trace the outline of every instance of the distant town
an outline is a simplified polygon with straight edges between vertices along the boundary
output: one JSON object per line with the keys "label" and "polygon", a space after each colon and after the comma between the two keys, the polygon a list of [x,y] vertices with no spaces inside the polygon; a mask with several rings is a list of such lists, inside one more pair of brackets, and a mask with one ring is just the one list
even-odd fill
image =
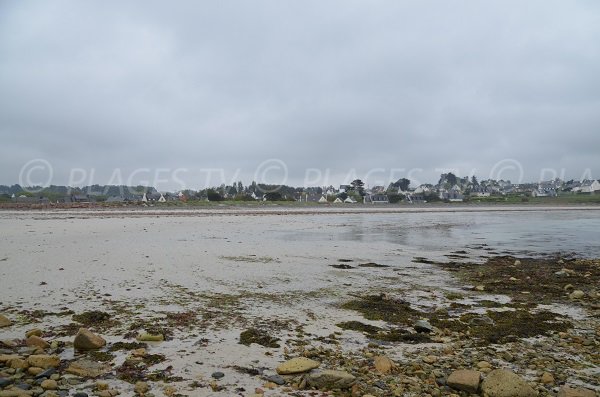
{"label": "distant town", "polygon": [[350,183],[337,186],[311,187],[294,187],[283,185],[269,185],[253,182],[245,187],[241,181],[231,185],[226,185],[198,190],[184,190],[171,192],[159,191],[155,187],[140,186],[93,185],[82,187],[73,187],[52,185],[47,187],[23,187],[17,184],[10,186],[0,184],[0,203],[3,207],[52,206],[74,206],[94,204],[103,205],[150,205],[211,202],[290,202],[324,204],[418,204],[442,202],[448,203],[465,202],[486,203],[503,202],[514,203],[555,199],[565,202],[600,202],[600,180],[566,181],[557,179],[533,183],[514,184],[509,180],[478,180],[476,176],[468,177],[458,177],[451,173],[443,173],[436,184],[421,184],[414,187],[409,179],[403,178],[391,183],[387,186],[366,186],[362,180],[356,179]]}

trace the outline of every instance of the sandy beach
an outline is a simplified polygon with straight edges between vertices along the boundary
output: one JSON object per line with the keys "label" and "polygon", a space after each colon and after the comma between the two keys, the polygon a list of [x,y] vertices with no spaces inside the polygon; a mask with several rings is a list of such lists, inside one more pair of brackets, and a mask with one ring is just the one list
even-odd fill
{"label": "sandy beach", "polygon": [[[555,395],[564,384],[598,391],[600,331],[598,294],[600,210],[582,207],[515,207],[410,209],[362,208],[348,209],[322,208],[200,209],[195,210],[129,209],[0,212],[0,311],[12,324],[0,329],[1,354],[26,358],[36,351],[24,341],[26,332],[36,327],[50,345],[42,352],[59,355],[58,391],[100,393],[106,390],[132,396],[137,381],[146,383],[152,395],[224,396],[279,395],[435,396],[465,393],[447,385],[449,374],[458,369],[478,370],[484,375],[497,368],[510,368],[540,395]],[[307,372],[294,375],[277,375],[276,368],[288,359],[303,356],[320,363],[320,369],[339,371],[333,387]],[[106,339],[107,345],[90,353],[74,351],[73,340],[79,328],[86,328]],[[85,359],[103,367],[98,376],[75,375],[67,368]],[[0,378],[27,373],[27,368],[13,368],[5,356]],[[161,336],[165,341],[132,343],[147,333]],[[501,333],[493,337],[483,325],[490,320]],[[506,325],[501,313],[511,312],[516,323]],[[379,356],[395,364],[382,371]],[[537,290],[532,276],[551,287]],[[513,282],[519,288],[507,289],[503,285]],[[537,322],[533,330],[523,324]],[[34,379],[31,390],[40,391]],[[424,320],[427,331],[416,324]]]}

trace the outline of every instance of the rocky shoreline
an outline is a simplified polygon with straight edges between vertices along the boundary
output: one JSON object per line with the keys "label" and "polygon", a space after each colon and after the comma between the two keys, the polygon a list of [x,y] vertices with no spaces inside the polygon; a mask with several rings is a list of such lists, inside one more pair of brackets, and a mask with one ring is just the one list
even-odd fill
{"label": "rocky shoreline", "polygon": [[[270,367],[236,365],[212,372],[208,377],[181,372],[182,361],[161,352],[161,344],[176,343],[185,333],[199,337],[193,348],[209,348],[212,339],[201,337],[209,328],[214,330],[213,337],[235,324],[244,324],[238,305],[241,298],[226,295],[202,296],[187,291],[189,300],[209,299],[204,312],[177,312],[148,318],[133,306],[107,301],[97,310],[75,313],[66,307],[60,312],[31,311],[3,305],[0,320],[0,334],[15,327],[24,331],[21,338],[3,339],[0,343],[0,397],[40,396],[45,397],[87,396],[112,397],[119,395],[163,396],[226,395],[253,396],[470,396],[596,396],[600,389],[600,261],[563,256],[538,258],[492,257],[481,263],[470,262],[462,252],[452,252],[447,263],[418,258],[413,261],[440,266],[460,281],[462,287],[415,306],[396,293],[370,293],[346,295],[333,304],[339,310],[360,315],[364,319],[339,322],[331,334],[319,336],[309,331],[309,324],[268,318],[251,324],[238,334],[239,344],[257,349],[276,364]],[[358,264],[341,259],[339,271],[351,272],[360,266],[377,267],[376,263]],[[284,306],[287,297],[263,294],[259,297]],[[228,379],[232,371],[248,378],[244,387]],[[63,319],[57,325],[38,328],[37,323],[48,318]],[[190,347],[179,347],[178,353],[184,354]],[[185,295],[181,290],[177,299]]]}

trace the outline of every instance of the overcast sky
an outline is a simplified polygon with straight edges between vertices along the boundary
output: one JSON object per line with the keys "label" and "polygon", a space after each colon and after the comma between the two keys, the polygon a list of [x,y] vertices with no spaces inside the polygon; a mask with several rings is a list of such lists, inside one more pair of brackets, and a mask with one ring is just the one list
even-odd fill
{"label": "overcast sky", "polygon": [[226,1],[130,2],[84,1],[0,1],[0,183],[47,182],[42,169],[21,170],[26,163],[37,158],[52,167],[51,184],[153,181],[157,174],[162,189],[195,188],[203,186],[232,180],[280,182],[287,167],[288,184],[303,185],[307,174],[312,185],[339,184],[356,175],[372,185],[407,176],[416,182],[436,182],[442,170],[454,170],[458,175],[499,176],[513,180],[539,180],[542,171],[548,180],[552,169],[565,178],[600,177],[600,1],[580,1]]}

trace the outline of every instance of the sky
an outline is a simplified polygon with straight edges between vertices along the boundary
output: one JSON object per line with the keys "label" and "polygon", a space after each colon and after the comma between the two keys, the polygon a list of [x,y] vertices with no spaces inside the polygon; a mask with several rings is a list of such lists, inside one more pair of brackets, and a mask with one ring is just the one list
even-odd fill
{"label": "sky", "polygon": [[600,178],[600,1],[532,1],[354,1],[350,0],[290,1],[65,1],[45,2],[0,0],[0,184],[150,184],[164,190],[192,189],[240,180],[299,186],[341,184],[360,177],[370,186],[408,177],[414,184],[438,181],[441,172],[522,182],[559,177],[567,179]]}

